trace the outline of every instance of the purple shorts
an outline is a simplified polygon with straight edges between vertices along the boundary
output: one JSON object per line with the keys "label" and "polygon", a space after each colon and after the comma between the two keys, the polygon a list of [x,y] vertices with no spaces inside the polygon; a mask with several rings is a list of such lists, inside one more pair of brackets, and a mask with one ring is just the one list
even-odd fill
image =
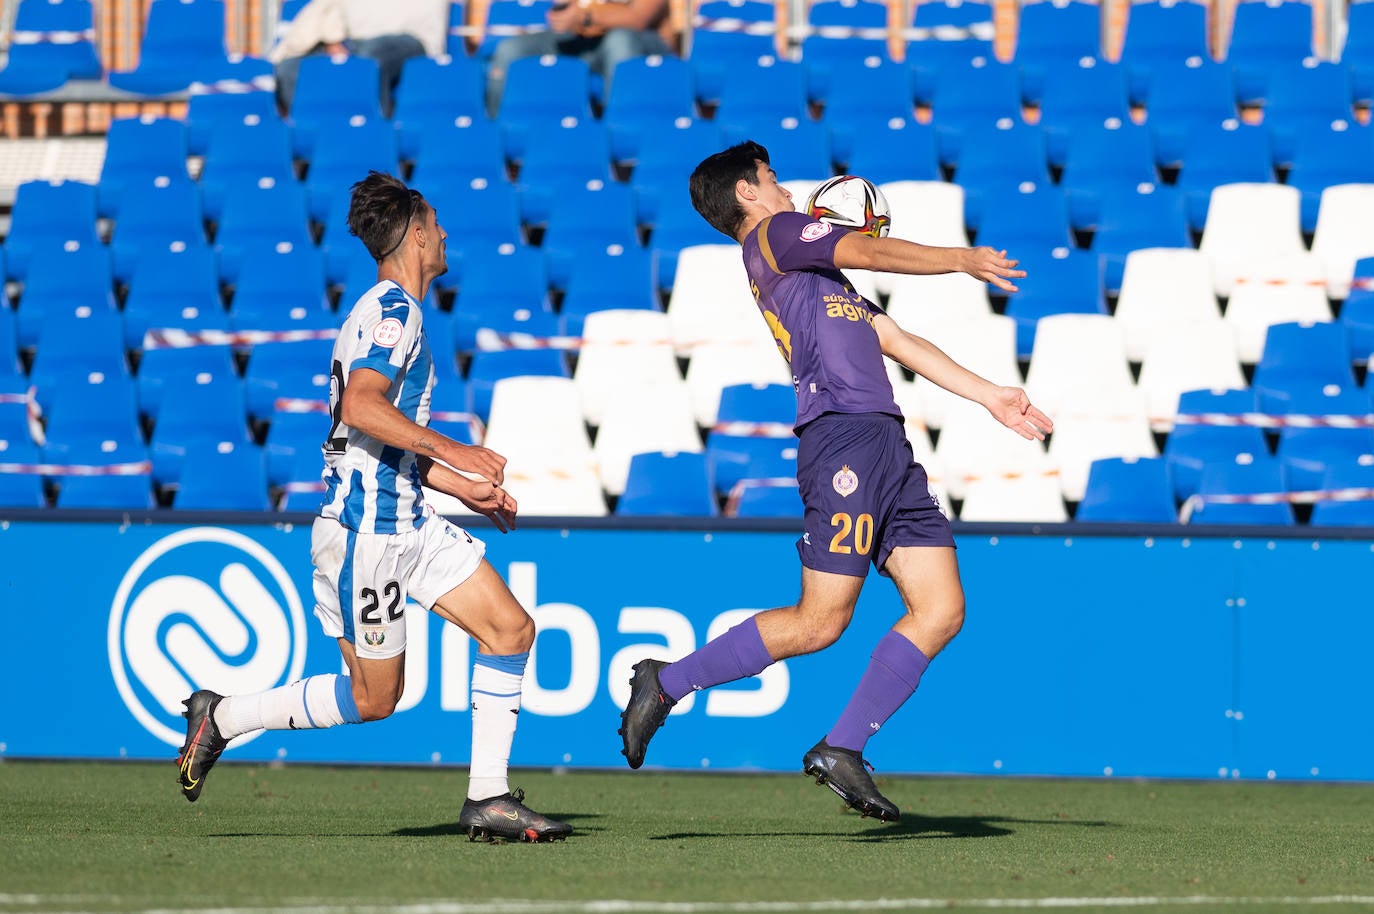
{"label": "purple shorts", "polygon": [[805,505],[804,534],[796,545],[803,565],[815,570],[861,577],[866,576],[869,562],[881,572],[894,546],[954,546],[950,524],[929,491],[927,474],[915,460],[901,420],[887,414],[826,414],[806,425],[800,435],[797,473],[801,497]]}

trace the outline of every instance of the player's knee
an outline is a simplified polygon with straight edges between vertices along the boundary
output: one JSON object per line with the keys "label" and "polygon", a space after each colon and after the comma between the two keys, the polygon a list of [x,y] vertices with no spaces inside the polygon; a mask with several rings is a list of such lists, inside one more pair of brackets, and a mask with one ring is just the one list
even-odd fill
{"label": "player's knee", "polygon": [[846,629],[848,620],[844,618],[825,617],[813,620],[806,633],[808,653],[823,650],[837,641]]}
{"label": "player's knee", "polygon": [[364,722],[381,720],[390,716],[395,710],[399,700],[399,696],[385,695],[379,696],[373,695],[355,696],[360,718]]}
{"label": "player's knee", "polygon": [[935,615],[934,621],[943,635],[943,639],[946,644],[959,634],[963,626],[965,615],[965,602],[961,599],[940,608]]}
{"label": "player's knee", "polygon": [[512,615],[510,621],[494,634],[490,647],[495,654],[504,655],[528,652],[534,644],[536,632],[532,618],[523,610],[517,615]]}

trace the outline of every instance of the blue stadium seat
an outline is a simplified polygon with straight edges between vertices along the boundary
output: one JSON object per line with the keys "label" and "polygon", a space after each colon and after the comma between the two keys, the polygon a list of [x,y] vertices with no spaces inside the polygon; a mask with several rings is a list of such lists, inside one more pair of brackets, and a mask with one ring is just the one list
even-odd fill
{"label": "blue stadium seat", "polygon": [[867,61],[884,62],[889,60],[887,25],[888,21],[888,5],[880,0],[815,0],[807,6],[808,33],[801,41],[801,58],[806,67],[809,99],[825,103],[831,89],[846,78],[844,74]]}
{"label": "blue stadium seat", "polygon": [[715,517],[719,513],[713,490],[708,462],[704,453],[678,453],[652,452],[632,455],[624,491],[618,500],[615,514],[623,516]]}
{"label": "blue stadium seat", "polygon": [[1086,229],[1097,225],[1100,218],[1103,196],[1160,182],[1154,162],[1154,148],[1147,128],[1133,123],[1128,119],[1112,118],[1091,127],[1085,124],[1076,131],[1073,144],[1068,151],[1060,181],[1068,199],[1070,223],[1075,229]]}
{"label": "blue stadium seat", "polygon": [[127,187],[141,185],[158,177],[187,178],[188,135],[186,125],[179,120],[146,116],[138,118],[121,118],[112,122],[106,134],[106,151],[98,187],[98,214],[103,217],[116,217]]}
{"label": "blue stadium seat", "polygon": [[62,304],[70,311],[82,305],[95,310],[112,311],[115,306],[110,252],[103,245],[68,242],[60,247],[45,247],[34,253],[19,305],[16,328],[18,345],[22,348],[30,348],[36,345],[49,308]]}
{"label": "blue stadium seat", "polygon": [[[1013,257],[1027,257],[1059,248],[1072,247],[1068,206],[1064,192],[1055,184],[1026,182],[1001,194],[994,195],[995,202],[990,201],[978,222],[977,243],[986,244],[1015,253]],[[966,223],[973,224],[966,216]]]}
{"label": "blue stadium seat", "polygon": [[147,6],[147,17],[139,51],[138,64],[135,70],[109,73],[110,86],[140,95],[159,96],[186,90],[194,83],[212,83],[231,74],[225,45],[225,6],[222,0],[156,0]]}
{"label": "blue stadium seat", "polygon": [[[0,507],[41,508],[47,504],[43,483],[43,477],[35,472],[22,469],[16,472],[0,471]],[[41,463],[42,457],[39,448],[31,441],[26,439],[8,440],[0,439],[0,463],[13,464],[23,467],[31,467]]]}
{"label": "blue stadium seat", "polygon": [[1187,140],[1184,160],[1175,185],[1184,195],[1190,228],[1200,232],[1205,225],[1212,190],[1219,185],[1244,182],[1267,183],[1274,180],[1271,154],[1267,134],[1262,127],[1230,120],[1208,127],[1195,124]]}
{"label": "blue stadium seat", "polygon": [[1084,494],[1077,507],[1074,520],[1084,522],[1151,523],[1173,524],[1177,522],[1178,516],[1168,462],[1161,458],[1106,458],[1092,461]]}
{"label": "blue stadium seat", "polygon": [[313,246],[309,223],[306,189],[295,180],[280,182],[266,177],[252,185],[240,187],[227,199],[213,239],[222,281],[233,284],[247,257],[256,251],[281,245],[296,247]]}
{"label": "blue stadium seat", "polygon": [[646,133],[641,139],[638,160],[629,179],[636,196],[637,222],[650,225],[656,220],[660,201],[665,189],[676,190],[687,185],[688,178],[699,162],[725,147],[720,125],[713,121],[680,119],[669,125]]}
{"label": "blue stadium seat", "polygon": [[739,61],[752,60],[777,54],[776,40],[777,26],[775,4],[766,0],[706,0],[697,6],[693,17],[689,61],[693,72],[697,97],[702,102],[717,102]]}
{"label": "blue stadium seat", "polygon": [[831,176],[834,172],[830,148],[830,138],[827,128],[822,124],[812,120],[787,117],[779,121],[760,118],[746,124],[732,123],[724,124],[726,145],[731,145],[747,140],[758,142],[768,150],[771,166],[784,179],[814,179],[818,181]]}
{"label": "blue stadium seat", "polygon": [[123,322],[121,313],[110,309],[53,302],[47,308],[36,341],[34,361],[29,376],[36,387],[46,387],[57,377],[87,371],[101,372],[112,375],[129,373],[129,365],[123,346]]}
{"label": "blue stadium seat", "polygon": [[243,386],[238,377],[207,374],[197,375],[190,383],[170,386],[163,391],[161,404],[153,428],[150,443],[154,482],[163,485],[177,483],[188,461],[196,461],[223,445],[237,447],[250,445]]}
{"label": "blue stadium seat", "polygon": [[1364,105],[1374,99],[1374,6],[1368,6],[1361,2],[1346,5],[1346,33],[1340,59],[1341,63],[1349,69],[1354,100]]}
{"label": "blue stadium seat", "polygon": [[270,249],[259,252],[247,259],[237,281],[229,313],[231,326],[238,331],[326,330],[337,327],[339,320],[329,307],[325,291],[323,254],[311,245],[284,249]]}
{"label": "blue stadium seat", "polygon": [[1216,125],[1238,117],[1231,68],[1208,57],[1195,57],[1181,62],[1158,65],[1150,90],[1147,124],[1154,138],[1157,163],[1163,166],[1177,166],[1183,161],[1189,138],[1195,129],[1214,129]]}
{"label": "blue stadium seat", "polygon": [[475,332],[485,319],[524,310],[533,313],[552,314],[546,263],[539,249],[523,246],[502,245],[472,258],[465,271],[462,285],[454,304],[453,339],[468,351],[475,342]]}
{"label": "blue stadium seat", "polygon": [[1223,459],[1208,463],[1203,470],[1197,495],[1203,502],[1193,510],[1190,522],[1195,525],[1254,525],[1291,526],[1296,523],[1292,505],[1286,502],[1232,504],[1206,501],[1208,496],[1245,495],[1271,495],[1285,493],[1288,488],[1283,466],[1277,459],[1263,452],[1240,454],[1230,460]]}
{"label": "blue stadium seat", "polygon": [[977,57],[965,64],[951,64],[941,78],[931,98],[932,119],[940,138],[940,155],[942,164],[953,165],[959,160],[964,145],[963,134],[970,128],[986,128],[997,123],[1020,124],[1022,120],[1022,96],[1020,71],[1014,65],[1000,62],[990,57]]}
{"label": "blue stadium seat", "polygon": [[604,125],[594,120],[570,121],[552,127],[542,134],[539,142],[531,145],[521,163],[518,184],[523,222],[530,224],[541,224],[546,221],[554,199],[568,189],[585,186],[590,181],[610,182],[612,177],[608,134]]}
{"label": "blue stadium seat", "polygon": [[[1290,487],[1296,491],[1310,491],[1321,487],[1329,466],[1356,460],[1363,455],[1374,455],[1374,427],[1306,427],[1295,425],[1282,428],[1279,432],[1276,453],[1283,465]],[[1281,416],[1351,417],[1368,422],[1372,413],[1369,393],[1352,385],[1345,388],[1336,385],[1293,387],[1275,405],[1274,412]]]}
{"label": "blue stadium seat", "polygon": [[894,118],[881,123],[852,122],[849,126],[851,151],[842,155],[839,150],[838,128],[832,125],[832,146],[837,161],[842,163],[846,172],[863,176],[876,184],[902,180],[921,181],[941,180],[937,132],[931,125],[920,123],[910,118],[903,120]]}
{"label": "blue stadium seat", "polygon": [[1087,251],[1059,248],[1052,251],[1009,252],[1010,256],[1017,257],[1029,275],[1017,281],[1020,291],[1009,295],[1005,313],[1016,321],[1017,353],[1021,359],[1029,359],[1033,348],[1036,326],[1040,318],[1048,315],[1065,313],[1106,314],[1102,270],[1097,256]]}
{"label": "blue stadium seat", "polygon": [[[1192,246],[1184,200],[1174,187],[1151,183],[1114,187],[1102,193],[1099,203],[1098,215],[1090,249],[1102,258],[1104,285],[1109,294],[1121,289],[1127,255],[1135,249],[1158,247],[1188,248]],[[1069,203],[1072,211],[1073,196]]]}
{"label": "blue stadium seat", "polygon": [[1325,387],[1354,388],[1355,380],[1349,356],[1350,346],[1345,326],[1339,322],[1300,323],[1285,322],[1270,325],[1267,329],[1263,351],[1255,369],[1252,383],[1262,412],[1278,412],[1294,391],[1319,390]]}
{"label": "blue stadium seat", "polygon": [[1078,134],[1086,130],[1096,129],[1109,120],[1121,123],[1130,122],[1126,72],[1122,65],[1109,63],[1089,57],[1074,62],[1052,63],[1045,66],[1044,85],[1040,101],[1040,126],[1045,134],[1047,160],[1051,166],[1063,166],[1072,147],[1076,147]]}
{"label": "blue stadium seat", "polygon": [[463,444],[481,444],[484,430],[480,421],[472,410],[471,398],[466,383],[459,378],[445,379],[434,386],[430,407],[429,427]]}
{"label": "blue stadium seat", "polygon": [[0,295],[0,381],[9,376],[22,374],[19,361],[15,310]]}
{"label": "blue stadium seat", "polygon": [[1274,163],[1278,166],[1293,163],[1299,142],[1312,131],[1328,129],[1333,122],[1352,123],[1354,116],[1351,100],[1352,91],[1348,71],[1338,64],[1309,58],[1303,61],[1278,65],[1270,75],[1270,86],[1264,108],[1263,123],[1269,134]]}
{"label": "blue stadium seat", "polygon": [[721,89],[715,120],[724,125],[748,126],[758,122],[778,122],[785,118],[808,119],[808,96],[806,70],[801,63],[765,56],[754,60],[740,60],[732,66],[730,80]]}
{"label": "blue stadium seat", "polygon": [[[1165,440],[1164,455],[1170,466],[1177,499],[1183,500],[1198,492],[1204,467],[1217,461],[1232,462],[1239,453],[1268,454],[1268,447],[1262,428],[1252,425],[1225,425],[1177,423]],[[1179,396],[1178,415],[1240,415],[1257,412],[1258,407],[1255,393],[1249,389],[1219,391],[1203,390],[1185,391]]]}
{"label": "blue stadium seat", "polygon": [[797,439],[793,434],[772,435],[752,434],[742,428],[738,433],[730,423],[772,424],[789,429],[797,415],[795,393],[789,386],[780,384],[758,385],[726,385],[722,388],[716,426],[708,432],[705,450],[718,493],[727,494],[744,478],[786,477],[795,474]]}
{"label": "blue stadium seat", "polygon": [[116,281],[127,282],[145,253],[177,244],[193,247],[208,247],[206,237],[199,185],[183,177],[159,177],[145,183],[131,182],[118,219],[114,224],[111,245],[113,276]]}
{"label": "blue stadium seat", "polygon": [[463,0],[456,0],[449,5],[449,31],[447,37],[445,52],[449,57],[465,57],[469,55],[469,50],[464,33],[467,22],[468,4]]}
{"label": "blue stadium seat", "polygon": [[1073,0],[1046,0],[1046,2],[1026,4],[1021,8],[1017,36],[1015,62],[1021,69],[1023,96],[1027,103],[1039,104],[1047,69],[1062,62],[1100,57],[1101,18],[1098,4]]}
{"label": "blue stadium seat", "polygon": [[459,119],[486,120],[485,89],[485,69],[480,61],[466,56],[454,56],[438,59],[425,56],[409,58],[403,65],[395,94],[395,108],[393,114],[401,158],[414,159],[419,149],[419,138],[428,132],[430,124],[450,124]]}
{"label": "blue stadium seat", "polygon": [[156,421],[164,395],[169,390],[198,383],[200,378],[238,378],[233,347],[226,343],[220,344],[144,349],[140,359],[137,378],[137,398],[139,411],[151,421]]}
{"label": "blue stadium seat", "polygon": [[992,59],[995,29],[991,4],[980,0],[929,0],[914,5],[906,49],[906,61],[913,71],[913,90],[918,101],[926,105],[938,89],[943,73],[951,67],[963,67],[976,58]]}
{"label": "blue stadium seat", "polygon": [[728,506],[733,508],[735,516],[745,518],[790,518],[800,521],[804,513],[804,508],[796,482],[782,477],[760,480],[753,479],[741,480],[732,494]]}
{"label": "blue stadium seat", "polygon": [[228,330],[228,320],[220,295],[215,257],[207,246],[166,245],[143,252],[131,276],[124,308],[124,345],[130,349],[142,348],[146,332],[151,329],[175,328],[189,331]]}
{"label": "blue stadium seat", "polygon": [[[1359,499],[1343,500],[1326,499],[1315,502],[1310,520],[1313,527],[1329,526],[1349,527],[1356,526],[1374,526],[1374,499],[1367,496]],[[1321,489],[1327,491],[1347,489],[1374,489],[1374,459],[1358,458],[1353,460],[1337,461],[1329,465],[1321,483]]]}
{"label": "blue stadium seat", "polygon": [[[435,281],[441,289],[453,289],[460,281],[467,261],[483,255],[491,247],[523,245],[524,240],[516,188],[504,181],[488,181],[477,177],[473,181],[423,188],[426,199],[435,208],[439,222],[447,234],[449,271]],[[465,218],[470,213],[482,213],[482,220]]]}
{"label": "blue stadium seat", "polygon": [[592,119],[590,104],[591,76],[589,65],[576,56],[545,55],[516,59],[509,65],[498,117],[505,132],[508,157],[518,161],[548,144],[548,136],[545,131],[567,119],[589,124]]}
{"label": "blue stadium seat", "polygon": [[193,91],[189,94],[186,121],[189,152],[193,155],[205,155],[210,147],[211,138],[221,126],[241,125],[248,121],[259,123],[270,120],[280,123],[274,92],[265,89],[245,92]]}
{"label": "blue stadium seat", "polygon": [[693,245],[726,243],[723,236],[708,224],[692,206],[686,186],[665,192],[649,241],[658,289],[671,289],[675,279],[678,254],[682,248]]}
{"label": "blue stadium seat", "polygon": [[270,511],[265,457],[261,448],[250,443],[235,443],[232,447],[216,446],[188,448],[172,508],[176,510],[225,511]]}
{"label": "blue stadium seat", "polygon": [[831,135],[834,157],[845,162],[861,141],[864,146],[877,145],[865,137],[865,131],[893,120],[912,121],[914,117],[911,73],[907,66],[882,58],[872,58],[835,71],[826,97],[823,120]]}
{"label": "blue stadium seat", "polygon": [[[410,125],[402,130],[403,145],[410,145],[409,157],[415,161],[410,183],[428,196],[431,190],[457,184],[465,185],[476,179],[492,182],[505,182],[507,178],[504,141],[499,125],[483,116],[460,116],[452,119],[419,121],[410,140],[403,140]],[[403,158],[408,154],[402,149]]]}
{"label": "blue stadium seat", "polygon": [[987,196],[990,209],[1002,195],[1024,183],[1043,187],[1051,184],[1047,163],[1043,131],[1038,126],[1025,124],[1018,119],[1002,119],[995,123],[967,128],[961,140],[961,152],[955,169],[954,180],[965,189],[965,222],[971,228],[978,228]]}
{"label": "blue stadium seat", "polygon": [[55,504],[57,508],[86,509],[147,510],[155,507],[147,449],[141,442],[80,440],[73,442],[50,442],[43,448],[44,462],[72,467],[108,468],[102,473],[75,473],[58,477]]}
{"label": "blue stadium seat", "polygon": [[622,183],[596,181],[579,188],[570,188],[557,195],[551,203],[547,226],[541,244],[546,259],[548,283],[553,287],[564,288],[575,263],[586,257],[598,254],[613,244],[627,249],[640,247],[636,223],[634,195],[630,187]]}
{"label": "blue stadium seat", "polygon": [[503,38],[528,31],[546,30],[546,15],[553,4],[551,0],[498,0],[488,5],[484,33],[474,52],[474,56],[485,62],[491,57],[495,47]]}
{"label": "blue stadium seat", "polygon": [[207,128],[202,169],[199,178],[206,218],[216,222],[221,218],[225,201],[240,190],[253,187],[264,177],[279,183],[295,182],[295,174],[292,156],[290,129],[274,112],[266,116],[253,112],[236,119],[226,118]]}
{"label": "blue stadium seat", "polygon": [[140,428],[135,382],[126,374],[91,371],[78,371],[54,377],[52,384],[38,389],[37,395],[44,412],[47,447],[90,447],[113,451],[138,451],[145,446]]}
{"label": "blue stadium seat", "polygon": [[479,350],[473,354],[466,380],[472,397],[472,410],[484,423],[489,419],[492,391],[496,381],[506,377],[532,375],[571,376],[565,355],[559,351],[551,349],[512,349],[489,351]]}
{"label": "blue stadium seat", "polygon": [[451,349],[460,354],[467,354],[492,345],[481,338],[491,331],[501,337],[517,334],[543,340],[560,335],[562,327],[559,317],[550,310],[507,305],[499,301],[482,305],[481,309],[463,309],[456,312],[452,325]]}
{"label": "blue stadium seat", "polygon": [[11,222],[4,249],[8,277],[23,281],[27,275],[28,266],[35,250],[45,247],[60,247],[68,241],[74,241],[84,246],[100,244],[96,229],[96,186],[81,182],[65,180],[61,181],[27,181],[18,185],[11,214]]}
{"label": "blue stadium seat", "polygon": [[282,407],[281,401],[317,402],[327,404],[329,395],[330,369],[333,341],[328,339],[285,342],[263,342],[252,347],[244,374],[245,405],[248,415],[263,420],[273,419]]}
{"label": "blue stadium seat", "polygon": [[692,119],[696,114],[695,93],[689,64],[677,57],[652,55],[624,60],[617,64],[602,119],[609,129],[611,156],[618,161],[638,161],[641,142],[646,134],[664,129],[682,118]]}
{"label": "blue stadium seat", "polygon": [[1374,353],[1374,289],[1360,287],[1361,280],[1368,281],[1368,277],[1360,277],[1357,271],[1356,283],[1341,308],[1339,318],[1346,329],[1351,348],[1350,352],[1351,362],[1365,365]]}
{"label": "blue stadium seat", "polygon": [[1296,139],[1290,168],[1286,177],[1286,183],[1299,189],[1301,196],[1301,222],[1304,232],[1315,232],[1322,193],[1329,186],[1352,183],[1374,183],[1374,127],[1348,120],[1340,120],[1323,125],[1309,124]]}
{"label": "blue stadium seat", "polygon": [[1273,82],[1272,75],[1285,64],[1296,64],[1313,54],[1313,5],[1302,0],[1251,0],[1237,4],[1234,10],[1227,60],[1233,71],[1237,101],[1243,104],[1264,103]]}
{"label": "blue stadium seat", "polygon": [[328,217],[333,201],[340,197],[347,197],[353,184],[365,177],[370,169],[393,175],[400,172],[395,130],[390,121],[380,117],[374,118],[353,117],[346,121],[321,122],[316,132],[316,141],[305,180],[309,203],[309,215],[318,222]]}
{"label": "blue stadium seat", "polygon": [[559,311],[563,334],[580,337],[586,315],[599,310],[660,310],[653,285],[653,268],[650,254],[642,248],[612,245],[601,252],[587,252],[572,265]]}
{"label": "blue stadium seat", "polygon": [[293,481],[305,481],[296,477],[303,476],[305,480],[318,480],[322,466],[321,447],[329,431],[330,420],[327,413],[301,412],[277,412],[272,414],[263,448],[266,461],[268,486],[284,486]]}
{"label": "blue stadium seat", "polygon": [[9,38],[9,49],[6,65],[0,72],[0,94],[17,96],[34,95],[58,89],[70,80],[96,80],[102,78],[103,70],[95,46],[94,12],[91,0],[23,0],[18,4]]}
{"label": "blue stadium seat", "polygon": [[1186,0],[1148,0],[1129,5],[1121,61],[1128,70],[1131,100],[1135,104],[1147,106],[1153,102],[1151,92],[1158,71],[1167,71],[1178,63],[1193,58],[1202,59],[1210,57],[1207,27],[1207,9],[1204,5]]}
{"label": "blue stadium seat", "polygon": [[319,248],[324,257],[326,283],[331,287],[346,284],[353,270],[358,269],[374,274],[371,280],[375,281],[376,262],[361,240],[352,234],[346,219],[351,203],[351,194],[338,194],[333,199],[329,215],[324,222]]}
{"label": "blue stadium seat", "polygon": [[379,91],[380,73],[377,62],[370,58],[352,55],[336,59],[326,55],[312,55],[302,59],[289,115],[293,130],[293,155],[308,160],[313,157],[316,138],[322,125],[347,121],[356,116],[371,119],[382,118]]}

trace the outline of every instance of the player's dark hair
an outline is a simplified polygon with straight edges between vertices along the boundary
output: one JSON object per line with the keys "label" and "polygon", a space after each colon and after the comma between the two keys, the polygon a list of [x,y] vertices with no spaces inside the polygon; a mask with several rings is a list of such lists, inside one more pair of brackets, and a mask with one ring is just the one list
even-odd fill
{"label": "player's dark hair", "polygon": [[735,184],[742,179],[753,185],[758,185],[758,162],[769,163],[769,153],[763,146],[753,141],[745,141],[708,157],[699,164],[690,177],[689,186],[693,206],[710,225],[733,240],[737,240],[737,234],[746,214],[735,197]]}
{"label": "player's dark hair", "polygon": [[350,205],[347,221],[350,232],[361,240],[371,255],[380,263],[400,247],[413,220],[425,211],[426,202],[421,194],[393,176],[373,170],[362,180],[352,185]]}

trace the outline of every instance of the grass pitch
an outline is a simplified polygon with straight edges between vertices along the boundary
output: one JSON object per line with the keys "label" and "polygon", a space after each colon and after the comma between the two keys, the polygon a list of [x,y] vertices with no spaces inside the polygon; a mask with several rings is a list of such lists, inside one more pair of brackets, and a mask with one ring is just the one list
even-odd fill
{"label": "grass pitch", "polygon": [[1374,911],[1374,785],[890,778],[878,783],[903,808],[903,822],[886,826],[845,811],[835,796],[802,776],[671,774],[657,772],[515,773],[533,807],[571,822],[578,831],[565,843],[535,845],[470,843],[454,824],[467,782],[465,770],[295,766],[274,768],[221,763],[194,806],[179,797],[173,764],[9,762],[0,765],[0,912],[197,912],[223,914],[277,910],[303,914],[548,914],[555,912],[733,912],[1143,908],[1150,911]]}

